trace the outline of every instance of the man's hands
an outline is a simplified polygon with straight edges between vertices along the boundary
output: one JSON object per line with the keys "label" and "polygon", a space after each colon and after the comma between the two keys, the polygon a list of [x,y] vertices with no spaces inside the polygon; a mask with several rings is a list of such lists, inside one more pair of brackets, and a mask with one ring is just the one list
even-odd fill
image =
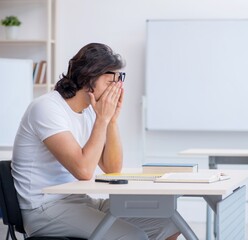
{"label": "man's hands", "polygon": [[[85,153],[86,151],[87,145],[92,142],[92,146],[94,146],[94,150],[92,153],[93,155],[89,158],[92,162],[92,159],[96,159],[100,168],[106,173],[116,172],[120,172],[122,167],[123,158],[122,147],[119,134],[117,123],[118,116],[119,116],[123,100],[124,93],[122,87],[122,82],[112,82],[106,89],[99,98],[96,99],[93,93],[89,93],[91,104],[96,114],[96,119],[92,133],[90,139],[83,149]],[[97,146],[97,143],[101,143],[102,145]],[[100,154],[100,157],[97,158],[97,155]],[[99,150],[98,154],[95,153]],[[93,167],[92,170],[96,170]],[[91,140],[96,139],[93,141]]]}
{"label": "man's hands", "polygon": [[121,109],[124,96],[124,90],[125,89],[121,88],[121,93],[117,103],[116,109],[114,114],[111,120],[111,122],[116,122],[119,116]]}
{"label": "man's hands", "polygon": [[107,125],[110,121],[114,123],[117,119],[120,113],[121,107],[122,105],[124,92],[122,86],[122,82],[112,82],[106,89],[101,96],[97,102],[93,94],[94,93],[89,93],[91,104],[98,118],[103,120],[107,122]]}

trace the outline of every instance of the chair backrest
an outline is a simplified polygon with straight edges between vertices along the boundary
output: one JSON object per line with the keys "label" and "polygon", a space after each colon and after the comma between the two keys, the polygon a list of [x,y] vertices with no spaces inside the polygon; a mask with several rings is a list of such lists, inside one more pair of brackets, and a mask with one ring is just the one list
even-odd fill
{"label": "chair backrest", "polygon": [[17,193],[15,189],[14,184],[13,178],[11,172],[11,163],[10,159],[5,161],[0,161],[0,206],[2,211],[3,223],[9,226],[10,226],[14,227],[17,231],[21,233],[25,233],[25,231],[23,227],[23,223],[20,209],[19,204],[17,197]]}

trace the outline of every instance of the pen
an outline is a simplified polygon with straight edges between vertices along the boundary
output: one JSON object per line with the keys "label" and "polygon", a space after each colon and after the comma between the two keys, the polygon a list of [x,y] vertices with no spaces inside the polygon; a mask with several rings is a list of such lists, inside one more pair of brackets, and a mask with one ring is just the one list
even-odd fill
{"label": "pen", "polygon": [[229,176],[224,173],[220,173],[219,179],[220,181],[230,179],[230,176]]}
{"label": "pen", "polygon": [[111,181],[107,180],[99,179],[95,179],[95,182],[104,182],[109,183]]}
{"label": "pen", "polygon": [[128,180],[122,179],[111,180],[99,179],[95,179],[95,182],[103,182],[111,184],[128,184]]}

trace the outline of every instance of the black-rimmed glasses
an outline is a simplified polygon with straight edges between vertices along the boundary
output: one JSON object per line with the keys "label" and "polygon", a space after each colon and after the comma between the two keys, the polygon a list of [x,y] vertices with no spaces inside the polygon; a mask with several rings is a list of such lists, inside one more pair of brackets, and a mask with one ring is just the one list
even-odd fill
{"label": "black-rimmed glasses", "polygon": [[104,74],[113,74],[114,75],[113,78],[113,82],[117,82],[120,81],[124,82],[126,74],[125,72],[115,72],[109,71]]}

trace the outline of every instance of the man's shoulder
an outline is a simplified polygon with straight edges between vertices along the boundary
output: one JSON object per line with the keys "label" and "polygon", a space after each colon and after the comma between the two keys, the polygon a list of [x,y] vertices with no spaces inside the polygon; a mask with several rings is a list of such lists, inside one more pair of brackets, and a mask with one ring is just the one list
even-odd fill
{"label": "man's shoulder", "polygon": [[35,112],[39,113],[37,114],[47,113],[51,111],[59,111],[63,105],[63,102],[61,101],[61,97],[59,93],[55,91],[53,91],[45,94],[35,99],[30,106],[30,111],[34,113]]}
{"label": "man's shoulder", "polygon": [[62,104],[62,100],[60,95],[57,91],[54,91],[47,93],[40,96],[35,99],[34,98],[33,105],[37,106],[42,105],[40,106],[44,105],[48,105],[57,104],[58,105]]}

